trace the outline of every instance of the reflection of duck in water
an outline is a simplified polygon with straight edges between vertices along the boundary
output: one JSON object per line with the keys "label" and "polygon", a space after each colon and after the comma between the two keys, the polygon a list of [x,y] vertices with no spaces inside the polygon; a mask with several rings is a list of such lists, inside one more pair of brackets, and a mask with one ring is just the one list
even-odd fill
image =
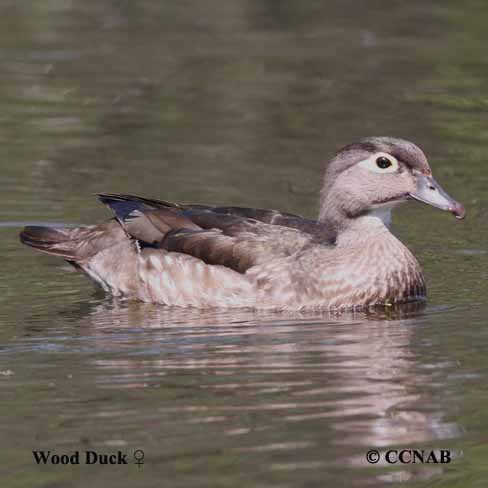
{"label": "reflection of duck in water", "polygon": [[[419,302],[358,312],[353,311],[336,314],[321,311],[283,312],[243,309],[199,309],[157,306],[153,304],[105,300],[100,303],[88,305],[75,325],[85,337],[77,337],[77,346],[84,350],[117,351],[138,350],[140,354],[91,355],[88,372],[99,388],[120,389],[160,388],[172,392],[158,408],[159,413],[173,411],[179,421],[192,425],[210,418],[220,423],[224,432],[235,431],[246,438],[245,445],[259,444],[270,436],[261,437],[258,432],[270,429],[285,446],[297,441],[296,432],[311,443],[306,459],[316,459],[317,447],[314,442],[338,449],[343,463],[366,466],[365,453],[373,447],[386,448],[462,436],[462,426],[451,421],[452,402],[439,401],[439,392],[449,391],[449,377],[459,369],[455,362],[434,354],[425,344],[433,331],[417,325],[438,320],[438,314],[425,313],[425,303]],[[134,406],[133,422],[140,420],[139,406]],[[291,448],[288,461],[295,462],[297,453]],[[191,391],[199,397],[196,407]],[[68,317],[77,316],[71,310],[66,312]],[[257,415],[237,415],[251,411]],[[181,387],[186,394],[177,395]]]}
{"label": "reflection of duck in water", "polygon": [[71,229],[27,226],[21,234],[21,242],[45,252],[63,257],[85,273],[113,295],[170,305],[205,307],[244,307],[290,309],[343,309],[412,301],[425,298],[425,283],[418,263],[408,249],[389,232],[390,212],[395,205],[412,198],[453,213],[458,218],[464,218],[464,208],[445,193],[433,177],[428,163],[422,151],[411,142],[390,138],[367,138],[343,148],[329,164],[325,177],[318,221],[270,210],[178,204],[125,195],[101,194],[100,199],[112,209],[116,218],[96,226]]}

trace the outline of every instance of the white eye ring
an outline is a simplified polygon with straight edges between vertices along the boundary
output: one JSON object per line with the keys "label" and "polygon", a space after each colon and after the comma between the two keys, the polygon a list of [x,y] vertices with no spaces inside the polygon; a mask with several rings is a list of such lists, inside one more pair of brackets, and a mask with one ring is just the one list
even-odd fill
{"label": "white eye ring", "polygon": [[[374,154],[369,158],[358,163],[358,164],[369,171],[382,174],[389,173],[393,173],[398,171],[399,167],[398,161],[395,157],[390,154],[382,152]],[[390,164],[389,166],[385,165],[389,162]],[[384,167],[380,166],[384,163]]]}

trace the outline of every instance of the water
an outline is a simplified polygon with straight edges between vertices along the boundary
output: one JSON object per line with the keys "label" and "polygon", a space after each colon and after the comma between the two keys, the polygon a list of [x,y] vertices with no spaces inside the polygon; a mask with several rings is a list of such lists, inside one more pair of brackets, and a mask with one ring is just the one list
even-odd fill
{"label": "water", "polygon": [[[3,278],[0,284],[0,479],[5,487],[100,486],[162,486],[257,487],[390,486],[409,481],[409,486],[487,486],[488,373],[486,316],[488,311],[487,150],[488,67],[486,57],[488,13],[483,2],[472,0],[464,3],[431,1],[385,2],[227,0],[165,2],[139,1],[52,0],[41,2],[4,0],[0,5],[0,183],[0,250]],[[392,135],[411,139],[425,149],[440,183],[467,207],[468,219],[463,222],[413,203],[395,213],[394,230],[420,259],[430,287],[428,305],[360,314],[298,315],[237,311],[195,311],[113,301],[100,294],[62,262],[20,246],[16,236],[24,222],[91,223],[108,215],[91,194],[101,191],[125,192],[180,201],[270,207],[314,216],[324,163],[338,147],[365,135]],[[88,450],[129,453],[130,466],[36,466],[31,450],[39,449],[63,453]],[[389,449],[450,449],[452,464],[367,465],[366,452],[375,448],[383,453]],[[131,456],[136,449],[145,450],[144,466],[138,468]]]}

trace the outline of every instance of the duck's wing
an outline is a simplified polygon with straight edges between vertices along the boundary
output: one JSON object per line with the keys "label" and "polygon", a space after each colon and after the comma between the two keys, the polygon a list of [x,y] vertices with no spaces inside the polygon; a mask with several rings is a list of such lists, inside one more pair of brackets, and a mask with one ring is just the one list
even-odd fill
{"label": "duck's wing", "polygon": [[220,264],[244,274],[251,267],[277,258],[289,256],[313,242],[328,243],[329,236],[326,229],[319,223],[290,214],[283,214],[274,210],[252,209],[233,207],[212,207],[200,205],[184,205],[132,196],[106,193],[99,195],[100,200],[111,208],[120,224],[129,236],[139,241],[142,245],[160,248],[172,252],[179,252],[196,257],[208,264]]}
{"label": "duck's wing", "polygon": [[253,221],[293,228],[315,236],[326,241],[333,242],[335,236],[332,231],[323,224],[315,220],[305,218],[299,215],[268,209],[227,206],[212,206],[197,204],[184,204],[155,199],[151,199],[127,194],[97,193],[98,197],[107,205],[111,202],[125,202],[129,204],[140,203],[152,209],[161,208],[186,216],[203,228],[218,227],[219,223],[230,221],[229,217],[239,217]]}

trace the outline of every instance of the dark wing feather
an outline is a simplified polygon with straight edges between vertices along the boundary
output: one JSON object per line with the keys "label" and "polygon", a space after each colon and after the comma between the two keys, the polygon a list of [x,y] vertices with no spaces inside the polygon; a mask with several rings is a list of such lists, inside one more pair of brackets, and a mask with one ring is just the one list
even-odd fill
{"label": "dark wing feather", "polygon": [[209,207],[201,205],[184,205],[126,195],[110,194],[99,194],[101,201],[110,207],[128,235],[142,242],[174,252],[182,252],[201,259],[208,264],[218,264],[226,266],[242,273],[253,266],[280,257],[289,256],[314,240],[327,244],[331,240],[325,228],[319,223],[290,214],[282,214],[274,210],[252,209],[233,207]]}
{"label": "dark wing feather", "polygon": [[280,212],[275,210],[254,208],[237,207],[229,206],[215,207],[197,204],[181,204],[160,200],[147,198],[124,194],[101,193],[97,195],[103,201],[109,199],[113,201],[130,202],[134,203],[138,202],[154,209],[159,208],[163,208],[186,215],[194,222],[202,228],[210,228],[214,227],[219,228],[219,223],[230,223],[230,217],[236,217],[233,223],[237,223],[237,218],[241,217],[240,222],[244,219],[257,221],[263,223],[283,226],[296,229],[309,234],[316,236],[325,242],[333,243],[335,239],[335,233],[328,228],[323,224],[315,220],[305,218],[295,214]]}
{"label": "dark wing feather", "polygon": [[247,241],[245,245],[234,237],[228,236],[216,229],[195,231],[195,230],[182,229],[168,234],[161,246],[168,251],[179,252],[191,255],[200,259],[209,264],[217,264],[222,265],[243,273],[250,267],[257,263],[256,246],[251,242]]}
{"label": "dark wing feather", "polygon": [[218,229],[194,230],[186,229],[170,232],[159,246],[169,251],[186,253],[198,258],[208,264],[217,264],[225,266],[242,273],[246,272],[250,267],[268,262],[273,259],[281,258],[289,256],[311,242],[311,236],[302,233],[293,229],[274,227],[274,229],[266,229],[270,224],[261,224],[263,228],[261,233],[242,232],[235,236],[229,235]]}

